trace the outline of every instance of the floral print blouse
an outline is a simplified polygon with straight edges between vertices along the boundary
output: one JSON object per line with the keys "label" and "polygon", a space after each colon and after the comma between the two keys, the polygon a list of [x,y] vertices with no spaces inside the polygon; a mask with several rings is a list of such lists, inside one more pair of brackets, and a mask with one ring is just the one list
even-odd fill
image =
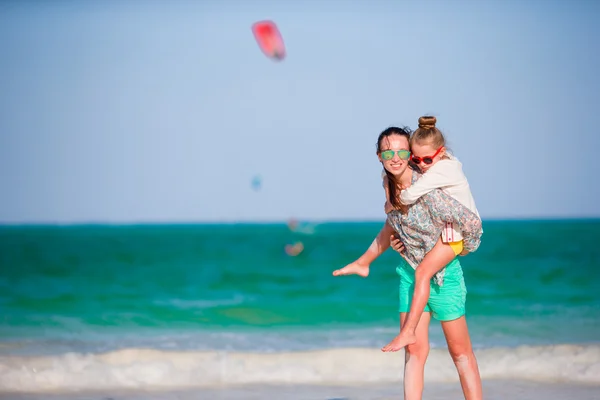
{"label": "floral print blouse", "polygon": [[[414,269],[420,264],[425,256],[434,246],[440,237],[446,222],[453,222],[455,227],[463,233],[463,248],[470,252],[476,251],[480,244],[482,233],[482,223],[480,218],[465,206],[439,189],[435,189],[417,200],[413,205],[409,206],[408,212],[405,216],[398,210],[393,210],[388,213],[387,222],[399,235],[405,249],[402,255]],[[436,284],[442,287],[445,267],[434,275],[433,279]],[[413,170],[412,180],[413,184],[422,175]]]}

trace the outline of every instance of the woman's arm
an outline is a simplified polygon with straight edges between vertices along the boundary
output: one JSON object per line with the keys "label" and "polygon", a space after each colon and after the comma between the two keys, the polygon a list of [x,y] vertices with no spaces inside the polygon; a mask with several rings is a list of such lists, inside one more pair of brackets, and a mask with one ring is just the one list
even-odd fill
{"label": "woman's arm", "polygon": [[482,222],[479,216],[474,213],[461,203],[439,189],[435,189],[424,196],[422,198],[434,219],[441,221],[453,222],[458,229],[462,232],[464,249],[470,252],[476,251],[480,244],[482,233]]}
{"label": "woman's arm", "polygon": [[386,250],[390,245],[390,239],[391,235],[394,231],[392,227],[386,222],[375,239],[365,253],[355,261],[338,270],[333,271],[334,276],[352,275],[355,274],[365,277],[369,276],[370,264]]}
{"label": "woman's arm", "polygon": [[392,234],[396,231],[388,224],[387,220],[386,222],[370,246],[361,257],[356,260],[361,264],[365,264],[369,265],[382,254],[390,247],[390,242]]}

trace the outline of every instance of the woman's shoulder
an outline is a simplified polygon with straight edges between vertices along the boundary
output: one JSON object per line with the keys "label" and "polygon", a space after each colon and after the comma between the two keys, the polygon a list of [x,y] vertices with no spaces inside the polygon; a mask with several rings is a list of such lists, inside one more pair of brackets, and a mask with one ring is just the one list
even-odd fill
{"label": "woman's shoulder", "polygon": [[382,178],[382,185],[385,187],[387,187],[388,183],[388,178],[386,172],[385,174],[385,170],[382,170],[381,176]]}

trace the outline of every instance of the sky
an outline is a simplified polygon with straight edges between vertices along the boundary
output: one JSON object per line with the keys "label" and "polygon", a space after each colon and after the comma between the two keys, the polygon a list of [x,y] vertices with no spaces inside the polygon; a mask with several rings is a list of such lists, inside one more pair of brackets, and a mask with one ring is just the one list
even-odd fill
{"label": "sky", "polygon": [[[384,194],[375,147],[378,134],[390,125],[415,127],[419,115],[434,114],[452,152],[461,160],[482,219],[600,217],[598,174],[600,95],[600,3],[586,0],[404,1],[182,1],[123,1],[5,1],[0,3],[0,223],[104,223],[282,221],[292,218],[317,221],[384,220]],[[264,56],[253,38],[251,24],[264,18],[276,22],[286,45],[287,57],[279,63]],[[260,176],[260,189],[252,184]]]}

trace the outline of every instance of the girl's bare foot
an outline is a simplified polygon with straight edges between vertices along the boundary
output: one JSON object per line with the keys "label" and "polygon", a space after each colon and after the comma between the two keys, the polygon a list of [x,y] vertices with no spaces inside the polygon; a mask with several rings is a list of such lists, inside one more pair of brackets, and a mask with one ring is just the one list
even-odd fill
{"label": "girl's bare foot", "polygon": [[334,271],[333,276],[353,275],[354,274],[364,277],[367,277],[369,274],[369,265],[361,264],[356,262],[352,262],[354,263],[349,264],[343,268]]}
{"label": "girl's bare foot", "polygon": [[408,332],[401,331],[399,335],[394,338],[391,342],[382,348],[382,352],[394,352],[399,350],[408,345],[416,343],[416,335],[407,333]]}

